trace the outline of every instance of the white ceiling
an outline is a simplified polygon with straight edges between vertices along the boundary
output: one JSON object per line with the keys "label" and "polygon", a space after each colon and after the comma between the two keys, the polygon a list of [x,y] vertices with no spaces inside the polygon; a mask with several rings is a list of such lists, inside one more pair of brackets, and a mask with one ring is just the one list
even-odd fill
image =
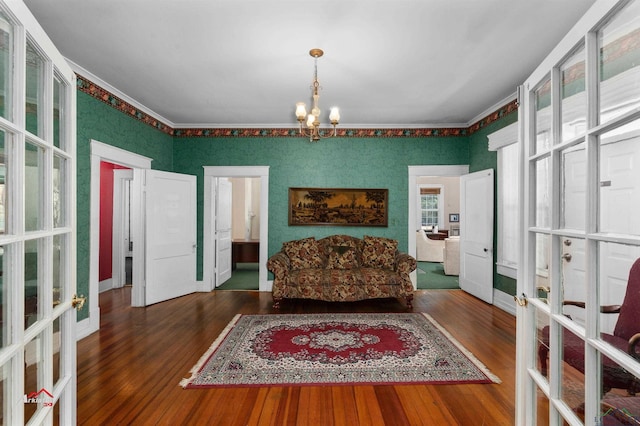
{"label": "white ceiling", "polygon": [[311,48],[322,48],[326,54],[318,60],[318,76],[322,87],[320,102],[326,123],[330,106],[340,106],[342,127],[415,127],[469,125],[482,114],[500,106],[531,73],[595,0],[144,0],[24,0],[57,47],[81,75],[83,70],[125,94],[171,127],[295,127],[295,101],[310,102],[314,60],[307,54]]}

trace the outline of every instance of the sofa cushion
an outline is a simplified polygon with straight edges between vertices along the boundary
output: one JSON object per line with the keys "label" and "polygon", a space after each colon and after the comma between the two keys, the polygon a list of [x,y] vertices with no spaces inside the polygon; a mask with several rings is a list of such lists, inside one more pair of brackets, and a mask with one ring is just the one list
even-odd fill
{"label": "sofa cushion", "polygon": [[359,264],[357,252],[355,248],[350,246],[341,245],[337,246],[333,246],[329,247],[329,251],[327,267],[329,269],[351,269],[358,268]]}
{"label": "sofa cushion", "polygon": [[362,262],[364,266],[375,268],[380,268],[393,270],[395,263],[395,256],[397,249],[397,241],[395,240],[381,237],[364,236],[362,255]]}
{"label": "sofa cushion", "polygon": [[326,263],[326,258],[320,245],[314,237],[310,237],[304,239],[286,242],[283,245],[282,251],[289,257],[291,269],[294,270],[313,268],[323,268]]}

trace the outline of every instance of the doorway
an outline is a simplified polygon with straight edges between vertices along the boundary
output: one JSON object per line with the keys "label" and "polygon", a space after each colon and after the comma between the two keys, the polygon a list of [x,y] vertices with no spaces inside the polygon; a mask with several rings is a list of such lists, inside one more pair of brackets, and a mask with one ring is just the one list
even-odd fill
{"label": "doorway", "polygon": [[[412,257],[417,257],[417,248],[418,238],[423,236],[418,232],[422,232],[422,219],[418,216],[420,193],[419,189],[422,184],[425,187],[436,187],[441,188],[445,180],[459,180],[460,176],[470,173],[468,165],[452,165],[450,166],[408,166],[409,179],[408,186],[409,190],[408,199],[408,252]],[[430,273],[432,268],[427,268],[432,265],[425,264],[423,270],[419,268],[410,275],[415,288],[418,289],[418,276],[420,269],[426,273]],[[445,223],[450,223],[448,213],[454,214],[460,211],[455,212],[451,211],[446,214],[442,221],[442,227]],[[444,247],[444,241],[438,242]],[[445,249],[442,246],[440,250]],[[451,231],[447,228],[447,232]],[[437,260],[441,261],[439,257]]]}
{"label": "doorway", "polygon": [[261,213],[260,198],[260,177],[232,177],[228,179],[231,185],[231,246],[232,253],[231,266],[231,277],[223,283],[217,282],[216,288],[222,290],[259,290],[259,259],[260,233],[260,217]]}
{"label": "doorway", "polygon": [[[203,255],[203,282],[201,291],[210,291],[216,288],[216,267],[218,259],[216,257],[216,202],[215,191],[217,179],[224,178],[235,180],[238,185],[243,185],[243,197],[242,207],[237,208],[242,211],[244,224],[240,223],[236,230],[237,234],[231,239],[244,240],[248,239],[260,241],[257,248],[257,261],[258,284],[257,289],[261,291],[271,291],[268,281],[266,265],[268,250],[268,188],[269,166],[243,166],[225,167],[205,166],[204,191]],[[248,187],[250,192],[259,200],[255,200],[247,192]],[[251,218],[251,214],[255,214],[257,209],[260,214]],[[241,262],[245,263],[257,263],[255,262]],[[241,200],[233,200],[234,203]],[[247,203],[247,199],[252,200]]]}
{"label": "doorway", "polygon": [[417,205],[418,210],[417,215],[416,231],[417,289],[459,289],[459,242],[449,236],[459,236],[460,191],[460,178],[456,176],[418,176],[415,194],[418,198]]}
{"label": "doorway", "polygon": [[[100,218],[99,220],[100,202],[100,168],[103,161],[120,165],[133,169],[150,169],[152,159],[120,149],[92,139],[91,144],[91,167],[90,220],[90,247],[89,292],[88,305],[89,313],[87,318],[78,322],[78,339],[85,337],[98,330],[100,323],[99,288]],[[133,267],[134,273],[133,280],[137,279],[134,271],[143,269],[134,263]],[[140,256],[133,256],[135,261],[140,262]]]}

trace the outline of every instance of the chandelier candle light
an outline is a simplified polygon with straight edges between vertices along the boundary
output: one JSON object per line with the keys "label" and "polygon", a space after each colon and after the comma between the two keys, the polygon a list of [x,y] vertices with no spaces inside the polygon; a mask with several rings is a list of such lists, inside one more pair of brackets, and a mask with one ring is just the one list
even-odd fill
{"label": "chandelier candle light", "polygon": [[[307,115],[306,106],[304,102],[298,102],[296,105],[296,117],[300,124],[300,134],[309,137],[310,142],[317,142],[322,138],[326,138],[336,136],[336,128],[340,119],[339,111],[337,107],[332,107],[330,111],[329,119],[334,131],[326,135],[320,134],[320,117],[321,111],[318,105],[320,85],[317,76],[317,59],[323,56],[324,51],[315,47],[308,52],[315,60],[314,78],[312,87],[313,103],[311,113]],[[306,120],[307,131],[305,130],[303,124]]]}

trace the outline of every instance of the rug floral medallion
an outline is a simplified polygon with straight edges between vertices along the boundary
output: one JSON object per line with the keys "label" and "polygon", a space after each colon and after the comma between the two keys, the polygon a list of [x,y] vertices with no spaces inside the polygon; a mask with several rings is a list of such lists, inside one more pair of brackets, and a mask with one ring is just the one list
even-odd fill
{"label": "rug floral medallion", "polygon": [[500,383],[499,379],[489,372],[484,365],[456,341],[434,320],[427,314],[411,313],[365,313],[361,314],[331,314],[237,315],[191,371],[192,376],[180,382],[184,388],[197,388],[241,386],[346,384],[415,384]]}

